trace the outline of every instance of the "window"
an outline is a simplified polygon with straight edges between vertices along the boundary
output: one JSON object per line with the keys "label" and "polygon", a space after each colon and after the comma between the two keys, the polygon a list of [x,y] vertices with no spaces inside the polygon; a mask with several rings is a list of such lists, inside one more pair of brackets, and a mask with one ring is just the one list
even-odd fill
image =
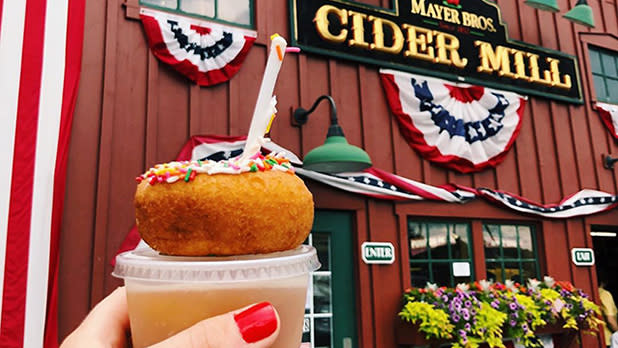
{"label": "window", "polygon": [[531,278],[539,278],[539,268],[535,235],[532,227],[525,225],[519,225],[483,224],[483,239],[486,263],[487,279],[503,282],[509,279],[515,281],[522,283]]}
{"label": "window", "polygon": [[452,222],[419,222],[408,219],[408,235],[410,250],[410,271],[412,287],[424,287],[428,281],[442,286],[454,286],[458,283],[471,281],[473,277],[471,242],[469,224]]}
{"label": "window", "polygon": [[312,245],[317,249],[318,257],[322,265],[320,269],[312,273],[308,301],[305,307],[305,316],[303,326],[303,337],[302,342],[310,343],[309,346],[314,347],[330,347],[332,338],[332,327],[331,323],[333,315],[332,300],[332,288],[331,284],[332,276],[330,261],[331,238],[329,234],[323,233],[314,233],[309,235],[308,240],[306,244]]}
{"label": "window", "polygon": [[253,16],[254,0],[140,0],[140,4],[155,7],[173,10],[186,14],[197,16],[251,28],[254,28]]}
{"label": "window", "polygon": [[599,101],[618,104],[618,53],[593,46],[589,46],[589,50],[591,70],[597,99]]}

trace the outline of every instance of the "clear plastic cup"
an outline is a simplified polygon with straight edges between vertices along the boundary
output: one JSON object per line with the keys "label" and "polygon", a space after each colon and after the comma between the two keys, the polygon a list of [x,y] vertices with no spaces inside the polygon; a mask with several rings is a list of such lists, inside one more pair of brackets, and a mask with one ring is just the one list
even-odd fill
{"label": "clear plastic cup", "polygon": [[238,309],[256,302],[267,301],[273,304],[279,314],[281,322],[280,333],[272,348],[292,348],[300,346],[306,295],[310,273],[320,267],[315,249],[307,244],[293,250],[268,254],[225,257],[184,257],[159,255],[156,251],[148,248],[126,252],[117,256],[113,275],[124,279],[126,288],[133,347],[138,348],[146,347],[161,341],[183,330],[204,319]]}

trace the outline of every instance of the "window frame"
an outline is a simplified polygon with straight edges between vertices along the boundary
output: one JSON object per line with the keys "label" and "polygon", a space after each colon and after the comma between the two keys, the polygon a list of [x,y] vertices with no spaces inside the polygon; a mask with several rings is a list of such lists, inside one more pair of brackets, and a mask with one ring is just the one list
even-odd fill
{"label": "window frame", "polygon": [[[593,44],[588,44],[588,58],[590,62],[590,73],[592,77],[591,83],[591,87],[594,87],[595,96],[598,101],[606,103],[614,104],[618,104],[618,96],[614,99],[607,98],[603,97],[601,98],[598,94],[597,88],[594,77],[600,77],[603,81],[605,85],[605,90],[607,91],[610,89],[607,84],[607,80],[613,80],[618,82],[618,76],[611,76],[605,73],[605,71],[602,57],[607,56],[613,58],[616,69],[618,71],[618,51],[614,50],[609,50],[605,48],[597,46]],[[597,72],[593,71],[591,55],[593,51],[599,54],[600,62],[600,66],[601,72]]]}
{"label": "window frame", "polygon": [[585,74],[587,81],[586,85],[588,90],[589,98],[592,107],[596,110],[596,102],[604,102],[598,99],[595,86],[594,85],[594,79],[591,67],[591,61],[589,49],[591,45],[610,51],[618,52],[615,47],[618,47],[618,37],[612,34],[602,33],[579,33],[580,37],[580,42],[582,46],[582,56],[580,60],[580,70],[586,72]]}
{"label": "window frame", "polygon": [[[232,26],[257,31],[256,8],[255,0],[249,0],[250,12],[250,24],[242,24],[221,19],[214,17],[210,17],[189,12],[182,11],[179,7],[182,0],[176,0],[178,1],[176,9],[149,4],[142,4],[140,0],[125,0],[124,5],[126,8],[126,17],[133,19],[140,19],[140,9],[141,7],[154,9],[168,12],[184,16],[217,23],[220,23],[224,25]],[[215,0],[215,15],[217,8],[217,2],[226,0]]]}
{"label": "window frame", "polygon": [[486,272],[486,264],[483,240],[483,224],[504,224],[527,225],[535,230],[534,242],[536,243],[537,261],[540,275],[547,275],[548,257],[545,245],[550,237],[544,233],[544,228],[547,222],[540,217],[513,213],[491,204],[481,201],[475,201],[462,205],[455,206],[438,202],[426,202],[422,205],[399,204],[395,206],[395,213],[398,218],[398,223],[400,246],[399,251],[402,283],[405,288],[411,286],[411,282],[408,234],[407,223],[409,217],[419,221],[437,221],[460,222],[469,224],[472,250],[472,271],[476,276],[474,280],[485,278]]}
{"label": "window frame", "polygon": [[[500,231],[500,258],[489,258],[485,256],[485,269],[487,270],[487,262],[500,263],[502,273],[503,277],[505,273],[505,263],[518,263],[520,277],[523,273],[522,263],[527,262],[535,262],[535,272],[537,277],[542,277],[541,273],[539,251],[538,244],[539,246],[539,238],[535,224],[521,223],[505,223],[501,221],[482,221],[483,233],[485,230],[485,226],[496,226],[500,227],[505,226],[515,226],[517,229],[517,258],[504,258],[502,231]],[[530,228],[534,258],[522,258],[521,254],[520,237],[519,228],[524,226]],[[499,282],[504,280],[495,279]],[[483,240],[483,248],[484,246],[484,238]],[[522,282],[526,280],[522,278]]]}
{"label": "window frame", "polygon": [[[456,219],[426,219],[408,216],[406,225],[413,223],[420,224],[426,238],[428,237],[430,225],[446,225],[450,228],[447,229],[447,241],[450,240],[450,236],[453,231],[450,227],[453,227],[458,224],[467,226],[468,242],[467,248],[468,254],[468,258],[453,258],[450,243],[447,243],[447,258],[439,259],[432,258],[431,251],[428,254],[428,258],[421,260],[415,259],[411,259],[409,253],[410,249],[408,249],[408,256],[409,260],[408,265],[408,273],[411,273],[411,268],[412,264],[427,265],[431,271],[433,264],[447,264],[451,265],[455,262],[470,262],[470,278],[473,282],[477,274],[475,274],[472,230],[472,226],[468,221]],[[456,281],[451,269],[449,280],[452,286],[456,286]],[[406,232],[407,237],[406,242],[409,246],[409,229]],[[434,281],[432,271],[430,274],[430,282],[434,283]],[[429,238],[426,239],[426,247],[429,251]]]}

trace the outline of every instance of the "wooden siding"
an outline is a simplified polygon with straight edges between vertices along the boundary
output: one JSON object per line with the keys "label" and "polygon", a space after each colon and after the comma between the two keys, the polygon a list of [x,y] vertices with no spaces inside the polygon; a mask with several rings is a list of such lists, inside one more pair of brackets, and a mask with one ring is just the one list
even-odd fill
{"label": "wooden siding", "polygon": [[[111,260],[134,221],[132,202],[135,185],[133,178],[155,163],[172,160],[190,135],[205,134],[241,135],[247,133],[267,55],[266,38],[275,31],[289,38],[288,0],[256,0],[256,20],[259,37],[240,72],[227,83],[207,88],[197,87],[154,58],[148,49],[140,22],[126,17],[124,0],[87,1],[82,77],[74,120],[67,175],[67,188],[62,229],[59,286],[60,337],[64,337],[77,325],[92,306],[122,282],[111,277]],[[579,56],[585,102],[581,107],[532,97],[526,108],[520,135],[503,163],[496,168],[469,175],[457,174],[424,161],[405,141],[388,109],[376,67],[307,54],[287,55],[275,89],[279,112],[271,133],[274,140],[301,155],[323,142],[328,124],[328,107],[322,103],[302,129],[291,127],[290,120],[291,110],[300,106],[307,107],[320,95],[329,93],[336,101],[341,125],[349,142],[365,148],[377,167],[429,184],[439,185],[451,183],[504,190],[541,202],[552,203],[585,187],[617,193],[616,171],[603,168],[600,158],[603,153],[618,155],[618,145],[602,124],[592,104],[594,93],[590,88],[583,41],[614,44],[618,35],[617,0],[588,0],[594,11],[597,27],[591,30],[570,23],[559,14],[545,13],[523,5],[523,1],[499,0],[511,38]],[[568,250],[573,247],[591,247],[590,224],[618,225],[618,212],[614,211],[590,217],[565,220],[542,220],[512,213],[481,201],[461,205],[420,202],[399,204],[363,198],[311,182],[318,208],[356,211],[356,251],[364,240],[389,241],[399,246],[400,255],[406,251],[405,216],[474,217],[515,221],[531,221],[541,226],[542,244],[551,245],[551,250],[541,250],[545,272],[572,282],[592,293],[596,286],[595,268],[578,268],[570,263]],[[402,291],[409,283],[407,256],[403,254],[393,266],[366,265],[356,258],[359,341],[363,348],[395,347],[393,326]],[[563,12],[574,6],[575,0],[558,0]],[[390,6],[387,0],[367,0],[362,2],[385,7]],[[590,337],[584,343],[593,345]]]}

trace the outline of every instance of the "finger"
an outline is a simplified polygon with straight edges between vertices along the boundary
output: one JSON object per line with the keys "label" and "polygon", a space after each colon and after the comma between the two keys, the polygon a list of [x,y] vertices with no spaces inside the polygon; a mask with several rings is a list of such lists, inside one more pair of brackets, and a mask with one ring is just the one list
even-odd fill
{"label": "finger", "polygon": [[125,287],[119,287],[99,303],[95,307],[77,329],[65,340],[64,345],[66,345],[72,341],[78,341],[84,338],[88,339],[91,344],[103,344],[109,347],[123,347],[127,340],[127,333],[130,327],[127,306]]}
{"label": "finger", "polygon": [[202,321],[172,337],[151,347],[152,348],[174,348],[178,347],[193,348],[255,348],[270,347],[278,336],[280,324],[279,316],[273,306],[267,302],[262,302],[242,309],[238,311],[228,313]]}

